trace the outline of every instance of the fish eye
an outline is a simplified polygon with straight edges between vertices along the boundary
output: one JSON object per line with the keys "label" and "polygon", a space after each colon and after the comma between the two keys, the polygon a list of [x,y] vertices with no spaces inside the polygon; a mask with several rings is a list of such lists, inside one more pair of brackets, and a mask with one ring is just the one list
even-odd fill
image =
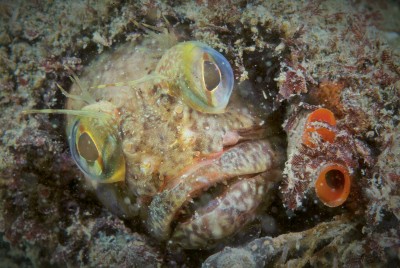
{"label": "fish eye", "polygon": [[231,66],[227,60],[223,55],[207,45],[196,41],[183,42],[173,47],[163,55],[156,68],[156,73],[164,76],[170,79],[168,83],[170,92],[174,95],[181,97],[184,103],[197,111],[205,113],[223,113],[229,101],[233,89],[234,81],[233,72]]}
{"label": "fish eye", "polygon": [[125,180],[125,160],[118,131],[114,125],[110,124],[110,120],[96,118],[82,117],[76,117],[72,127],[68,129],[69,137],[69,144],[72,157],[78,166],[86,176],[94,181],[108,183]]}
{"label": "fish eye", "polygon": [[233,89],[234,81],[232,68],[226,58],[221,54],[212,48],[204,44],[197,42],[190,42],[193,46],[190,56],[192,59],[189,70],[191,70],[186,80],[190,82],[187,90],[190,91],[188,102],[192,104],[192,108],[205,113],[220,113],[224,112],[230,98]]}
{"label": "fish eye", "polygon": [[84,132],[79,136],[77,147],[77,150],[80,156],[81,156],[89,162],[93,162],[97,160],[99,156],[99,153],[97,148],[93,140],[88,133]]}
{"label": "fish eye", "polygon": [[221,80],[221,75],[220,71],[218,67],[215,63],[207,60],[203,62],[203,77],[205,86],[208,91],[213,91],[219,84]]}

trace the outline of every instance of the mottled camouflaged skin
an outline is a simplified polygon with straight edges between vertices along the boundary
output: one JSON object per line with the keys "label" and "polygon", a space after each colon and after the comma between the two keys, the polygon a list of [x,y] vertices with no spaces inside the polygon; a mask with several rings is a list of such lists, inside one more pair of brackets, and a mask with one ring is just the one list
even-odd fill
{"label": "mottled camouflaged skin", "polygon": [[[206,114],[195,111],[184,104],[180,99],[168,94],[168,89],[158,84],[147,82],[134,87],[124,86],[89,90],[90,94],[97,100],[109,101],[119,110],[120,122],[120,130],[127,166],[125,183],[120,183],[113,185],[101,184],[93,186],[99,187],[98,194],[103,203],[115,213],[128,218],[135,215],[139,212],[132,208],[133,198],[138,197],[139,210],[148,206],[149,201],[170,178],[174,178],[185,168],[195,163],[197,159],[212,153],[220,152],[223,148],[223,138],[227,132],[239,130],[244,133],[253,128],[259,128],[262,124],[261,116],[254,113],[234,92],[224,114]],[[80,78],[82,85],[87,88],[102,84],[129,81],[143,77],[155,70],[162,53],[154,45],[153,48],[144,45],[124,44],[110,53],[104,53],[96,60],[86,68]],[[70,99],[67,106],[68,109],[81,109],[85,103]],[[81,90],[74,84],[70,93],[79,95]],[[174,54],[171,58],[170,68],[179,63]],[[74,119],[70,117],[69,122]]]}
{"label": "mottled camouflaged skin", "polygon": [[[225,233],[233,233],[254,218],[256,210],[266,193],[270,192],[279,177],[273,170],[277,167],[282,160],[282,156],[273,147],[272,143],[266,140],[253,141],[241,143],[227,150],[221,157],[217,157],[212,161],[204,163],[192,172],[187,172],[166,190],[156,196],[150,206],[150,217],[149,223],[156,237],[162,240],[167,239],[171,232],[171,223],[184,205],[200,189],[211,187],[214,182],[222,183],[226,180],[229,184],[228,189],[225,193],[195,212],[191,218],[177,224],[173,233],[172,241],[177,242],[187,248],[207,247],[214,244],[215,240],[223,238]],[[262,173],[256,176],[251,174]]]}
{"label": "mottled camouflaged skin", "polygon": [[[122,133],[124,153],[126,153],[128,178],[134,178],[133,185],[138,194],[154,194],[160,183],[159,177],[173,176],[184,167],[192,163],[194,158],[202,154],[207,154],[221,151],[223,134],[230,130],[241,129],[247,129],[260,124],[261,120],[252,115],[248,108],[233,97],[224,114],[212,115],[200,113],[188,107],[177,98],[168,95],[166,91],[151,83],[145,83],[134,88],[125,86],[102,89],[90,89],[90,94],[97,100],[111,101],[120,111],[121,123],[120,129]],[[136,47],[131,43],[118,48],[110,54],[101,55],[97,61],[87,67],[80,78],[82,85],[86,87],[109,83],[134,80],[142,77],[154,70],[160,57],[160,51],[154,50],[144,47]],[[140,173],[140,164],[146,156],[159,159],[159,173],[155,177]],[[70,99],[68,108],[79,109],[85,104]],[[69,93],[79,94],[80,90],[74,85]],[[176,63],[176,56],[170,59]]]}

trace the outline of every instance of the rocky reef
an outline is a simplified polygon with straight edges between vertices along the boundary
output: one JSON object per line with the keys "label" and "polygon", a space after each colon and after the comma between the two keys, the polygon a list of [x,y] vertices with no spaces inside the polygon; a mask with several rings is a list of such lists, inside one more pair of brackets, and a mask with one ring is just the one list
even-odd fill
{"label": "rocky reef", "polygon": [[[400,266],[400,126],[400,5],[395,1],[288,1],[284,0],[264,1],[161,1],[157,0],[127,1],[77,1],[1,1],[0,6],[0,100],[1,107],[0,176],[0,266],[9,267],[87,267],[102,266],[121,267],[142,266],[149,267],[172,266],[236,267],[289,266],[295,267],[318,266]],[[259,109],[271,115],[267,121],[275,124],[286,137],[286,161],[279,193],[273,199],[272,207],[261,211],[256,223],[227,243],[210,250],[185,250],[161,244],[148,236],[139,221],[119,219],[103,207],[94,194],[83,186],[83,176],[71,159],[65,136],[65,119],[61,114],[25,116],[20,112],[30,109],[62,109],[66,98],[57,88],[57,83],[66,89],[71,87],[70,74],[78,74],[104,51],[112,51],[116,45],[143,40],[144,36],[165,31],[173,32],[180,41],[189,40],[202,41],[224,54],[232,66],[238,90],[250,101],[260,101]],[[348,177],[351,185],[347,199],[338,205],[325,206],[314,188],[321,166],[325,167],[329,160],[341,166],[339,176]],[[336,122],[325,120],[307,121],[308,115],[322,107],[332,112]]]}

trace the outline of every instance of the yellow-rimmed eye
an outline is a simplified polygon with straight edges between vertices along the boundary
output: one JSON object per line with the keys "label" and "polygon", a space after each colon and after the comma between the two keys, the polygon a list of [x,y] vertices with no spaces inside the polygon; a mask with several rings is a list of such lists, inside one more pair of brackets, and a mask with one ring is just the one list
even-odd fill
{"label": "yellow-rimmed eye", "polygon": [[211,61],[205,60],[203,63],[203,78],[204,86],[207,90],[212,91],[216,89],[220,83],[221,81],[221,74],[219,69],[217,65]]}
{"label": "yellow-rimmed eye", "polygon": [[107,118],[101,118],[81,117],[77,116],[73,121],[68,131],[69,135],[69,143],[73,159],[81,170],[90,178],[95,181],[107,183],[121,181],[125,179],[125,161],[117,128],[113,126],[111,120]]}
{"label": "yellow-rimmed eye", "polygon": [[77,146],[77,150],[80,156],[84,158],[85,160],[89,162],[93,162],[99,159],[99,150],[93,140],[93,139],[89,133],[83,132],[80,136],[78,140]]}
{"label": "yellow-rimmed eye", "polygon": [[95,181],[103,183],[110,183],[124,180],[126,171],[125,162],[122,146],[118,130],[119,123],[116,108],[110,102],[102,101],[96,102],[89,93],[86,88],[81,86],[79,79],[75,75],[71,79],[82,91],[81,95],[68,94],[61,86],[57,85],[64,95],[70,99],[82,101],[88,104],[79,110],[59,109],[28,110],[23,112],[25,114],[37,113],[48,114],[64,114],[68,115],[67,130],[67,134],[72,157],[78,166],[86,176]]}
{"label": "yellow-rimmed eye", "polygon": [[229,63],[223,55],[203,43],[191,41],[181,43],[173,47],[165,53],[156,68],[156,73],[168,78],[168,84],[170,92],[174,95],[182,97],[183,101],[192,108],[201,112],[208,113],[221,113],[225,110],[232,92],[234,81],[233,71]]}

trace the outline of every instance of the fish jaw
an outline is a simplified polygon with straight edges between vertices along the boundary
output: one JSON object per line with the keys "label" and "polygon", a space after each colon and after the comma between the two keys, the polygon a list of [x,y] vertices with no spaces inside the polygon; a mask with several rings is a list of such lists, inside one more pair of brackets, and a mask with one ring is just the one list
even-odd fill
{"label": "fish jaw", "polygon": [[[148,221],[149,231],[155,238],[166,241],[171,238],[185,248],[195,248],[208,247],[214,243],[209,241],[217,241],[235,232],[239,228],[225,228],[229,222],[235,221],[240,225],[244,225],[252,219],[254,212],[267,192],[266,190],[271,188],[270,181],[276,182],[280,175],[271,177],[265,174],[271,173],[283,163],[284,157],[282,150],[277,148],[269,140],[259,140],[240,143],[212,157],[197,163],[175,178],[170,180],[160,193],[155,196],[150,204]],[[207,204],[205,209],[196,210],[193,217],[183,223],[178,221],[183,207],[212,187],[221,184],[226,185],[226,190],[219,197],[215,199],[217,204]],[[226,212],[223,207],[228,203],[233,204],[237,198],[237,207],[233,208],[232,213]],[[201,225],[205,221],[210,221],[211,218],[218,223],[213,225]],[[199,230],[197,236],[194,230],[199,228],[206,228],[206,232],[199,234],[204,230]],[[209,236],[205,241],[202,236]],[[222,217],[220,221],[214,217]],[[216,228],[222,228],[220,233]]]}

